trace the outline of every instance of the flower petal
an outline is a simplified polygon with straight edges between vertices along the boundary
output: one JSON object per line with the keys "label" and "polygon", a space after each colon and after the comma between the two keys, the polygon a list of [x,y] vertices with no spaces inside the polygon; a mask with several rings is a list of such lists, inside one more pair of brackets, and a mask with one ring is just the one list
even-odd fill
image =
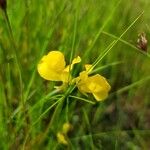
{"label": "flower petal", "polygon": [[76,78],[76,83],[78,88],[81,93],[85,94],[86,93],[90,93],[91,92],[89,88],[88,87],[89,82],[88,79],[88,75],[86,71],[82,71],[79,76],[79,77]]}
{"label": "flower petal", "polygon": [[98,101],[106,100],[104,99],[107,98],[108,94],[108,91],[100,91],[102,92],[93,93],[94,98]]}
{"label": "flower petal", "polygon": [[[71,64],[72,65],[69,65],[62,71],[61,78],[63,82],[70,82],[67,80],[71,79],[72,78],[70,73],[68,72],[71,71],[73,69],[73,65],[80,62],[81,60],[82,59],[78,56],[79,57],[74,58]],[[69,77],[70,75],[70,78]]]}
{"label": "flower petal", "polygon": [[73,69],[74,64],[76,64],[82,61],[81,60],[81,59],[78,55],[77,57],[73,59],[72,63],[65,68],[64,71],[68,72]]}
{"label": "flower petal", "polygon": [[65,135],[63,133],[59,132],[57,134],[57,139],[60,144],[68,145],[68,141],[66,139]]}
{"label": "flower petal", "polygon": [[47,63],[43,62],[39,64],[38,65],[38,72],[42,78],[47,79],[45,80],[57,81],[61,81],[61,77],[59,73],[54,71],[55,70],[51,70],[48,66]]}
{"label": "flower petal", "polygon": [[58,71],[62,71],[65,67],[66,64],[65,59],[63,53],[62,53],[59,51],[52,51],[47,54],[49,55],[46,55],[45,61],[48,65],[49,68],[54,69],[54,70],[60,72]]}
{"label": "flower petal", "polygon": [[49,55],[45,55],[44,58],[43,56],[40,62],[39,63],[37,68],[40,75],[42,77],[47,80],[56,81],[62,81],[62,77],[61,75],[63,70],[64,70],[66,62],[65,61],[64,56],[61,52],[57,51],[52,51],[47,54]]}
{"label": "flower petal", "polygon": [[89,78],[90,82],[94,83],[95,84],[96,84],[94,89],[93,87],[93,93],[95,90],[95,92],[99,89],[100,91],[101,88],[107,90],[105,91],[109,91],[111,88],[109,84],[106,79],[102,76],[98,74],[95,75],[90,77]]}
{"label": "flower petal", "polygon": [[104,77],[98,74],[95,75],[91,77],[89,77],[89,84],[88,86],[91,91],[91,92],[97,101],[104,100],[108,95],[109,89],[110,91],[110,86]]}
{"label": "flower petal", "polygon": [[77,57],[73,59],[72,64],[73,65],[77,63],[80,63],[81,61],[81,60],[80,56],[77,56]]}
{"label": "flower petal", "polygon": [[69,79],[69,75],[71,79],[71,76],[69,72],[65,71],[64,71],[60,74],[61,78],[61,82],[62,81],[66,83],[70,82],[68,81]]}
{"label": "flower petal", "polygon": [[90,64],[86,64],[85,67],[86,71],[89,73],[93,70],[93,66]]}
{"label": "flower petal", "polygon": [[72,123],[71,125],[69,122],[67,122],[63,124],[62,130],[64,134],[66,134],[71,130],[73,129]]}
{"label": "flower petal", "polygon": [[104,77],[98,74],[94,75],[95,76],[88,77],[88,75],[87,71],[84,71],[80,73],[79,77],[76,78],[76,83],[78,88],[81,93],[86,94],[84,93],[89,93],[93,94],[93,95],[97,101],[99,101],[105,99],[108,95],[109,89],[110,91],[110,86],[107,81]]}

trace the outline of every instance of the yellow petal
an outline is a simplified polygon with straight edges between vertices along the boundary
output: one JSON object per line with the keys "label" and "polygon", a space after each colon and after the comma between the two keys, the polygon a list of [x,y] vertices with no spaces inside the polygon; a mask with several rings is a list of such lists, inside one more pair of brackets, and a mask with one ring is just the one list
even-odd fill
{"label": "yellow petal", "polygon": [[[66,66],[62,73],[61,77],[63,82],[70,82],[68,80],[72,78],[70,73],[68,72],[71,71],[73,69],[73,65],[80,62],[81,60],[82,59],[78,56],[79,57],[74,58],[71,64],[71,65]],[[69,78],[69,76],[70,76],[70,77]]]}
{"label": "yellow petal", "polygon": [[61,81],[61,77],[59,73],[55,71],[50,69],[47,64],[46,62],[41,62],[43,63],[38,64],[38,72],[42,78],[47,79],[45,80],[57,81]]}
{"label": "yellow petal", "polygon": [[69,72],[69,68],[71,71],[71,68],[72,70],[71,65],[67,65],[63,71],[65,72]]}
{"label": "yellow petal", "polygon": [[82,71],[81,73],[80,71],[79,77],[81,81],[82,82],[86,82],[87,78],[88,80],[88,75],[86,71]]}
{"label": "yellow petal", "polygon": [[76,78],[76,83],[78,88],[81,93],[85,94],[86,93],[90,93],[91,92],[89,88],[88,87],[89,82],[88,81],[88,75],[86,71],[82,71],[79,76],[79,77]]}
{"label": "yellow petal", "polygon": [[56,81],[62,81],[62,75],[61,75],[63,70],[64,70],[66,62],[65,64],[65,61],[64,56],[61,52],[57,51],[52,51],[47,54],[49,55],[45,55],[44,58],[43,56],[40,62],[39,63],[37,68],[40,75],[42,77],[47,80]]}
{"label": "yellow petal", "polygon": [[69,64],[64,70],[64,71],[68,72],[73,69],[74,64],[76,64],[80,62],[81,62],[81,58],[78,56],[75,58],[74,58],[70,66]]}
{"label": "yellow petal", "polygon": [[90,88],[89,90],[88,86],[86,82],[84,83],[79,83],[77,86],[80,92],[85,95],[87,93],[91,93]]}
{"label": "yellow petal", "polygon": [[104,77],[98,74],[97,74],[93,76],[88,78],[89,82],[88,80],[89,84],[88,87],[91,91],[91,92],[97,101],[99,101],[105,99],[108,95],[109,89],[110,91],[110,86],[107,81]]}
{"label": "yellow petal", "polygon": [[66,134],[71,130],[72,130],[73,127],[70,123],[66,122],[68,123],[64,123],[63,126],[62,130],[64,134]]}
{"label": "yellow petal", "polygon": [[[71,77],[70,73],[65,71],[64,71],[60,74],[61,78],[61,82],[62,81],[66,83],[70,82],[67,80],[71,79]],[[70,77],[68,76],[70,75]]]}
{"label": "yellow petal", "polygon": [[86,71],[89,73],[93,70],[93,66],[90,64],[86,64],[85,67]]}
{"label": "yellow petal", "polygon": [[111,87],[110,86],[106,79],[102,76],[98,74],[95,75],[90,77],[89,78],[90,82],[97,84],[96,85],[95,89],[92,89],[97,91],[99,87],[99,90],[101,86],[102,89],[106,89],[104,90],[109,91]]}
{"label": "yellow petal", "polygon": [[77,56],[77,57],[73,59],[72,64],[72,65],[78,63],[82,62],[81,61],[81,60],[80,56]]}
{"label": "yellow petal", "polygon": [[108,91],[100,91],[102,92],[94,93],[93,94],[94,98],[98,101],[101,101],[106,99],[108,95]]}
{"label": "yellow petal", "polygon": [[84,93],[89,93],[93,94],[93,95],[97,101],[99,101],[105,99],[108,95],[109,89],[110,91],[110,86],[106,79],[102,76],[98,74],[94,75],[95,76],[88,77],[88,75],[87,71],[84,71],[80,73],[79,77],[75,78],[77,79],[77,82],[76,83],[78,88],[81,93],[86,94]]}
{"label": "yellow petal", "polygon": [[49,55],[46,55],[45,62],[48,64],[49,68],[53,69],[59,72],[60,71],[62,71],[65,67],[66,64],[65,59],[63,53],[62,53],[59,51],[52,51],[47,54]]}
{"label": "yellow petal", "polygon": [[95,93],[99,92],[102,88],[102,86],[94,81],[91,80],[91,79],[87,80],[89,81],[88,88],[90,89],[91,93]]}
{"label": "yellow petal", "polygon": [[60,132],[58,132],[57,135],[57,139],[60,144],[68,145],[68,143],[66,139],[64,134]]}

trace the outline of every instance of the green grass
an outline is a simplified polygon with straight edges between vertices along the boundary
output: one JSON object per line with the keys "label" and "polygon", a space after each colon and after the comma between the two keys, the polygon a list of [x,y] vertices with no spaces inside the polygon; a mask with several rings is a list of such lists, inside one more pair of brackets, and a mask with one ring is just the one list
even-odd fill
{"label": "green grass", "polygon": [[[8,0],[7,11],[8,19],[2,9],[0,11],[0,149],[4,150],[11,149],[70,149],[75,149],[97,150],[101,149],[110,150],[127,150],[138,150],[143,149],[148,150],[150,146],[150,121],[149,117],[150,97],[150,73],[150,54],[148,45],[148,52],[143,51],[137,47],[138,34],[145,31],[148,41],[150,36],[150,31],[149,0],[125,1],[110,0],[106,1],[98,0],[79,0],[73,1],[61,0],[47,0],[43,1],[39,0]],[[94,74],[98,73],[107,78],[111,86],[111,90],[107,99],[101,102],[97,102],[91,95],[85,96],[78,92],[77,88],[70,86],[63,93],[53,88],[58,83],[46,81],[40,77],[37,71],[37,65],[42,56],[53,50],[58,50],[64,53],[67,63],[71,62],[73,58],[79,55],[82,59],[81,65],[88,63],[93,64],[94,70],[90,73]],[[58,132],[62,130],[62,127],[65,122],[70,122],[74,128],[68,133],[68,146],[58,143],[56,136]],[[79,65],[77,65],[74,73],[77,74],[84,69]]]}

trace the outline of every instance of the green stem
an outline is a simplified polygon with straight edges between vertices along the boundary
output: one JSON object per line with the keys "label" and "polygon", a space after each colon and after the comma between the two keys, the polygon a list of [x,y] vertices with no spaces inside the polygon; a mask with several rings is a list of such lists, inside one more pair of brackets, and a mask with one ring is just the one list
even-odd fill
{"label": "green stem", "polygon": [[17,48],[14,38],[10,22],[8,15],[6,10],[2,11],[4,12],[4,16],[6,23],[8,27],[8,30],[11,42],[13,46],[13,53],[16,64],[18,70],[19,76],[20,91],[20,94],[21,92],[20,96],[22,103],[24,106],[23,97],[23,84],[21,72],[21,68],[17,54]]}

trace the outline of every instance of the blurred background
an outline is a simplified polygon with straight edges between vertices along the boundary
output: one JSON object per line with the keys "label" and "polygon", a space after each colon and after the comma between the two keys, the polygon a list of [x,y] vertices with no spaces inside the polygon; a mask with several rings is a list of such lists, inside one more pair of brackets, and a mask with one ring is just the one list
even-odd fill
{"label": "blurred background", "polygon": [[[7,0],[7,8],[0,9],[0,149],[62,149],[100,149],[111,150],[116,149],[127,150],[148,150],[150,146],[150,55],[149,50],[150,28],[150,0],[109,0],[105,1],[101,0],[78,0],[74,1],[68,0],[42,0]],[[71,51],[74,51],[74,56],[80,55],[83,58],[82,63],[92,63],[102,54],[103,54],[115,39],[116,43],[111,49],[107,55],[99,62],[95,69],[95,73],[99,73],[107,78],[111,86],[110,94],[106,100],[93,105],[73,98],[69,98],[70,101],[65,103],[58,118],[60,122],[53,125],[59,126],[54,130],[49,130],[49,122],[55,109],[53,107],[50,111],[45,112],[58,98],[53,98],[48,95],[54,88],[55,82],[48,82],[42,79],[38,74],[36,69],[40,58],[45,54],[52,50],[59,50],[64,53],[67,63],[69,62]],[[73,129],[68,136],[69,146],[62,145],[57,142],[56,134],[66,120],[66,115],[68,121],[72,124]],[[74,90],[73,95],[93,100],[92,96],[86,97]],[[127,33],[123,34],[126,29]]]}

